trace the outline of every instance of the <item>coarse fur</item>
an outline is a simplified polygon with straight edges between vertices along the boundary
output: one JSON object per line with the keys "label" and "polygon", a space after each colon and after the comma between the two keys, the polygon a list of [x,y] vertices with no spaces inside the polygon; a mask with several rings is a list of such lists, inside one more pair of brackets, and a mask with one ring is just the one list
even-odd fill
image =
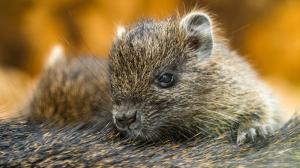
{"label": "coarse fur", "polygon": [[60,52],[60,48],[55,47],[48,62],[45,70],[41,76],[38,84],[27,104],[20,110],[28,120],[35,122],[46,122],[61,126],[73,123],[80,122],[84,123],[97,121],[98,122],[109,122],[111,119],[111,99],[107,69],[107,61],[99,58],[91,57],[67,58]]}
{"label": "coarse fur", "polygon": [[242,146],[238,146],[221,137],[213,139],[198,140],[188,141],[180,143],[173,142],[153,143],[140,143],[119,139],[115,131],[111,125],[104,126],[101,124],[96,124],[92,127],[88,127],[82,128],[81,125],[70,127],[66,127],[59,129],[46,127],[43,125],[37,125],[23,121],[16,120],[3,122],[0,123],[0,167],[256,167],[300,167],[300,123],[299,116],[293,119],[271,136],[254,144],[247,144]]}
{"label": "coarse fur", "polygon": [[[261,137],[269,136],[280,125],[279,116],[280,108],[276,99],[271,92],[261,81],[246,61],[228,47],[214,26],[214,21],[208,16],[207,12],[199,11],[194,11],[182,17],[173,17],[160,21],[150,19],[141,21],[134,25],[120,30],[110,52],[111,89],[113,101],[113,118],[119,129],[126,132],[129,137],[152,141],[167,138],[181,137],[188,138],[195,136],[219,135],[225,132],[230,132],[239,144]],[[165,88],[159,87],[155,81],[159,75],[166,72],[173,74],[176,82],[172,87]],[[118,127],[117,118],[121,118],[121,122],[134,114],[136,115],[136,119],[130,119],[130,123],[126,129]]]}

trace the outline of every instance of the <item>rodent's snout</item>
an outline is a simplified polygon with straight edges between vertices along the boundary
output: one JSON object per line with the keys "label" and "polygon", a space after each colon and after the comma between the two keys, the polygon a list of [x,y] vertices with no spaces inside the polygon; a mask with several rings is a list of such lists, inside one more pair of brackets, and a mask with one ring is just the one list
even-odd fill
{"label": "rodent's snout", "polygon": [[114,115],[115,126],[116,125],[119,130],[125,131],[135,129],[139,127],[140,123],[140,118],[137,111],[133,110],[135,111],[119,112]]}

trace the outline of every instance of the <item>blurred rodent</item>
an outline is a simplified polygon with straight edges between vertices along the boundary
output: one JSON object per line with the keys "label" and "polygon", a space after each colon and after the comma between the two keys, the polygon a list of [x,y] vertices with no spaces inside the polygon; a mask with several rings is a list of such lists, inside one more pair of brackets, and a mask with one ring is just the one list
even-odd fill
{"label": "blurred rodent", "polygon": [[111,100],[107,70],[107,61],[99,58],[91,57],[68,58],[65,55],[62,47],[58,45],[53,48],[45,69],[40,78],[37,86],[33,92],[32,95],[27,103],[21,111],[28,120],[35,122],[46,122],[62,126],[73,123],[80,122],[84,123],[91,122],[109,122],[111,119]]}

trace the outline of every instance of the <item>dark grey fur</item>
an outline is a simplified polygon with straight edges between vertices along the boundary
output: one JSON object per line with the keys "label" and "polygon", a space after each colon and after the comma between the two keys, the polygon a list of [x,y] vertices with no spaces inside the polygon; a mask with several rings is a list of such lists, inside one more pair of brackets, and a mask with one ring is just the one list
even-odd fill
{"label": "dark grey fur", "polygon": [[239,166],[244,167],[300,167],[300,118],[294,118],[284,127],[268,138],[253,145],[249,144],[242,146],[238,146],[222,138],[210,139],[203,141],[197,139],[179,143],[173,142],[168,142],[147,144],[135,143],[120,139],[117,135],[115,130],[110,125],[97,124],[90,127],[80,125],[71,127],[67,127],[60,129],[51,129],[42,125],[33,125],[25,121],[12,121],[0,123],[0,167],[87,167],[172,167],[235,167]]}

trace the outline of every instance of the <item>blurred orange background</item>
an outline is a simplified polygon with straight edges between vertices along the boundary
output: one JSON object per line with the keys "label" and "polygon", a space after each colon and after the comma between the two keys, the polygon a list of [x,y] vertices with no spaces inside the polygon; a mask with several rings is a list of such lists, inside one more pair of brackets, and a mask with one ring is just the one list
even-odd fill
{"label": "blurred orange background", "polygon": [[195,7],[204,7],[214,14],[217,21],[222,27],[232,47],[244,56],[254,67],[266,82],[270,84],[281,100],[286,113],[285,119],[300,107],[300,1],[290,0],[277,1],[271,0],[213,0],[116,0],[62,0],[58,1],[48,0],[39,1],[29,0],[19,0],[17,1],[0,1],[0,8],[0,111],[11,111],[21,103],[28,95],[36,78],[41,73],[46,58],[52,46],[57,43],[63,44],[71,55],[85,54],[106,57],[114,37],[115,30],[118,25],[128,25],[144,17],[165,18],[177,12],[183,13]]}

